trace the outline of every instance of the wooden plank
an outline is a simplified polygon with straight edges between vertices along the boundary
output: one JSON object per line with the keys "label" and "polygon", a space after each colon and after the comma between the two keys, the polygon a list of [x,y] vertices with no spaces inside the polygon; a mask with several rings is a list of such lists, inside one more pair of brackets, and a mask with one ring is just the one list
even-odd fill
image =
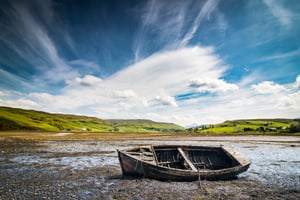
{"label": "wooden plank", "polygon": [[178,148],[175,147],[171,147],[173,148],[156,148],[155,151],[174,151]]}
{"label": "wooden plank", "polygon": [[246,165],[250,163],[251,162],[240,153],[235,150],[235,149],[230,147],[226,147],[222,146],[223,149],[228,153],[242,165]]}
{"label": "wooden plank", "polygon": [[153,156],[152,152],[127,152],[128,154],[133,155],[140,155],[149,156]]}
{"label": "wooden plank", "polygon": [[177,148],[179,152],[190,167],[193,171],[197,171],[197,169],[192,163],[186,155],[182,149],[183,148]]}
{"label": "wooden plank", "polygon": [[158,161],[155,150],[154,149],[152,145],[151,146],[151,150],[155,161],[156,167],[158,165]]}

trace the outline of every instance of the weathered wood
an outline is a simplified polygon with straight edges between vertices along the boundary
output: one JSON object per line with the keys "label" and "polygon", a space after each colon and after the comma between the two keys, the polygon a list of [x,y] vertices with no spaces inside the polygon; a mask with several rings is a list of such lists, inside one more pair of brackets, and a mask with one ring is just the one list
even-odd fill
{"label": "weathered wood", "polygon": [[151,150],[156,164],[157,167],[158,164],[158,160],[154,149],[152,145],[151,146]]}
{"label": "weathered wood", "polygon": [[197,171],[197,169],[186,155],[182,149],[183,148],[177,148],[182,157],[183,157],[189,166],[193,171]]}
{"label": "weathered wood", "polygon": [[153,156],[152,152],[128,152],[129,154],[134,155],[142,155],[149,156]]}
{"label": "weathered wood", "polygon": [[244,165],[250,162],[247,158],[246,158],[240,153],[234,149],[230,147],[221,146],[223,147],[221,148],[225,150],[223,151],[225,151],[231,156],[235,159],[242,165]]}

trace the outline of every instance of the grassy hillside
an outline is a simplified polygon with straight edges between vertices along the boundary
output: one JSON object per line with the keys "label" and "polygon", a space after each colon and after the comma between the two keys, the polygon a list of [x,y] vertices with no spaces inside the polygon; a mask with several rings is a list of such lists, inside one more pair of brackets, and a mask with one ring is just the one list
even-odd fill
{"label": "grassy hillside", "polygon": [[0,130],[30,130],[53,131],[81,131],[104,132],[175,132],[184,131],[184,128],[175,124],[167,123],[154,122],[149,120],[103,120],[98,118],[92,117],[74,115],[58,114],[53,114],[39,111],[19,109],[18,108],[0,107]]}
{"label": "grassy hillside", "polygon": [[140,120],[109,120],[113,129],[113,130],[117,131],[128,132],[177,132],[181,132],[185,131],[184,128],[175,124],[169,123],[156,122],[149,120],[142,120],[138,119]]}
{"label": "grassy hillside", "polygon": [[226,133],[238,133],[261,134],[265,134],[288,133],[293,133],[300,132],[300,123],[299,119],[250,119],[246,120],[234,120],[226,121],[222,123],[211,125],[205,125],[199,126],[191,129],[189,130],[193,132],[204,133],[213,133],[217,134]]}

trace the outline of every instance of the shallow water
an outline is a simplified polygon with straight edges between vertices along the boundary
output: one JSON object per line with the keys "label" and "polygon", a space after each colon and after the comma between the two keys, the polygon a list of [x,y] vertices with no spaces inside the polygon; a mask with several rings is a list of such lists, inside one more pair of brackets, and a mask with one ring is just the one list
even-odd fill
{"label": "shallow water", "polygon": [[68,168],[70,167],[77,170],[83,170],[83,169],[96,167],[103,166],[116,165],[117,161],[116,156],[108,155],[92,155],[88,156],[68,156],[56,158],[47,158],[36,156],[17,156],[10,159],[11,162],[14,162],[29,165],[35,164],[44,165],[53,165],[60,166],[63,168]]}
{"label": "shallow water", "polygon": [[[110,166],[118,168],[119,164],[117,156],[116,149],[124,149],[140,145],[159,144],[203,145],[214,145],[212,146],[224,145],[233,147],[242,153],[252,161],[252,163],[248,171],[240,175],[241,178],[246,177],[255,180],[260,181],[264,186],[269,187],[277,186],[298,189],[300,186],[300,143],[292,137],[283,137],[279,138],[273,137],[255,137],[249,136],[247,137],[211,137],[179,138],[157,139],[127,140],[97,141],[50,141],[45,143],[46,145],[40,149],[38,154],[19,154],[11,155],[9,159],[10,162],[26,165],[55,165],[64,168],[71,168],[76,170],[80,170],[97,167]],[[64,153],[64,156],[55,156],[55,153]],[[0,158],[1,161],[5,158]]]}
{"label": "shallow water", "polygon": [[236,148],[241,152],[246,155],[252,162],[251,166],[248,171],[242,176],[248,176],[253,179],[261,181],[264,185],[269,186],[279,186],[292,188],[297,189],[300,187],[300,147],[292,147],[280,145],[269,145],[266,144],[258,146],[249,148]]}

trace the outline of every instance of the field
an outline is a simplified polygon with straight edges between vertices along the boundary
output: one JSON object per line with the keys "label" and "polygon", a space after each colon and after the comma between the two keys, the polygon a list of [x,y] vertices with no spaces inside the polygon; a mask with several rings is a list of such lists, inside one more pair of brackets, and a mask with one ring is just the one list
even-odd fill
{"label": "field", "polygon": [[156,132],[181,132],[185,131],[184,128],[178,125],[170,123],[155,122],[150,120],[143,120],[139,119],[135,120],[105,120],[94,117],[64,114],[56,114],[43,112],[39,111],[19,109],[18,108],[0,107],[0,130],[27,130],[50,131],[65,131],[88,132]]}
{"label": "field", "polygon": [[[198,134],[184,134],[166,133],[162,134],[156,133],[145,134],[137,133],[89,133],[55,132],[0,132],[0,199],[138,199],[262,199],[300,199],[300,173],[299,169],[300,159],[300,136],[265,136],[261,135],[255,136],[248,135],[238,136],[202,136]],[[252,163],[248,171],[240,175],[237,179],[222,181],[201,181],[201,188],[199,181],[189,182],[164,182],[148,179],[135,179],[123,177],[119,166],[116,149],[121,149],[150,144],[166,144],[209,145],[217,146],[224,145],[233,147],[250,159]]]}
{"label": "field", "polygon": [[[272,134],[272,135],[288,133],[293,133],[295,134],[300,132],[299,126],[300,126],[299,120],[285,119],[250,119],[246,120],[232,120],[223,122],[219,124],[205,125],[197,127],[190,131],[199,133],[222,134]],[[294,132],[291,129],[291,127],[297,127]]]}

